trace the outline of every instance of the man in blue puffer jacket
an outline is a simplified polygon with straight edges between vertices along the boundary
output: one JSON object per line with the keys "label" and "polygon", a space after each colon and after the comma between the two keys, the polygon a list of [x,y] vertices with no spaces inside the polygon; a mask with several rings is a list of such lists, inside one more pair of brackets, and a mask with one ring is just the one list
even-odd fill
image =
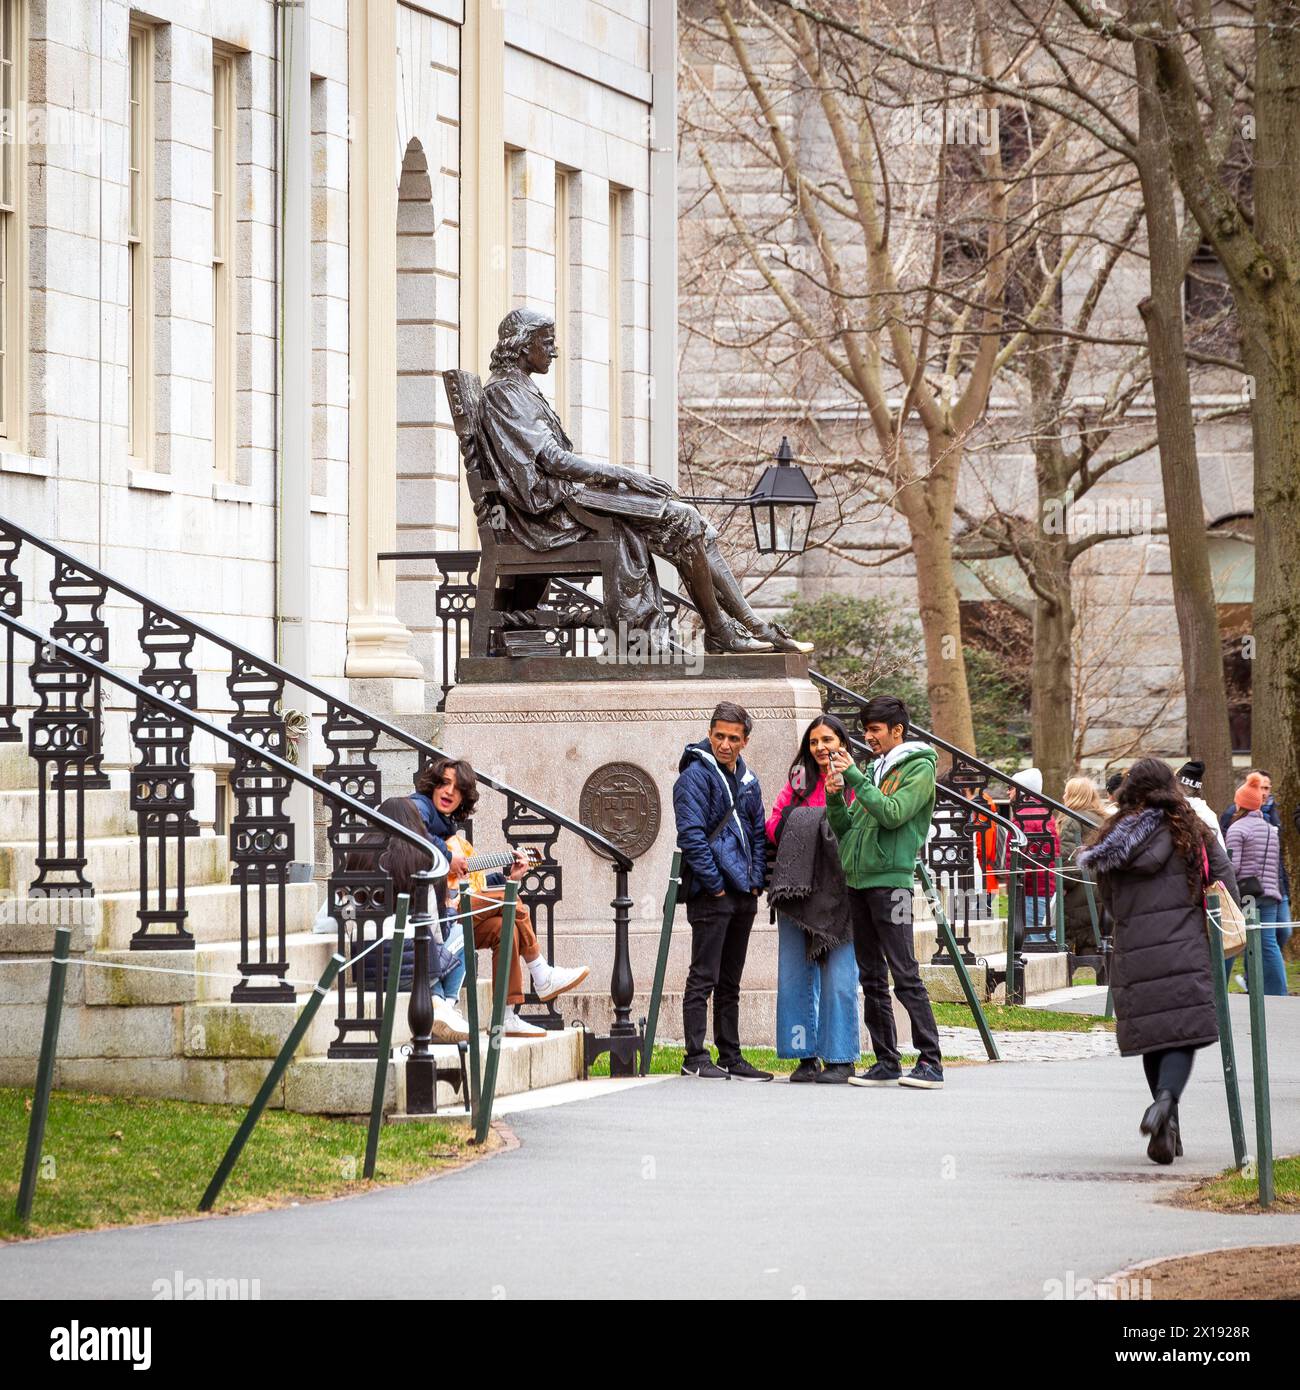
{"label": "man in blue puffer jacket", "polygon": [[[713,710],[708,738],[685,748],[672,794],[678,840],[688,881],[685,910],[692,929],[692,954],[682,1003],[686,1052],[681,1074],[699,1078],[771,1081],[772,1074],[757,1070],[742,1057],[739,1042],[739,993],[750,933],[765,878],[766,846],[763,800],[759,781],[740,756],[752,729],[752,719],[741,706],[725,701]],[[715,1066],[705,1042],[709,996],[714,997],[714,1040],[719,1053]]]}

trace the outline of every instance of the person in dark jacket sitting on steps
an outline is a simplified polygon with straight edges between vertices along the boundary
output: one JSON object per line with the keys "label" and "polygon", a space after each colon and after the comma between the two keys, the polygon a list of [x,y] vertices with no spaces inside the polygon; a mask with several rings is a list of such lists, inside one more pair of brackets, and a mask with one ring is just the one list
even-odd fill
{"label": "person in dark jacket sitting on steps", "polygon": [[1178,1104],[1193,1067],[1195,1050],[1215,1043],[1218,1033],[1204,897],[1207,884],[1220,879],[1239,903],[1233,868],[1221,844],[1188,803],[1165,761],[1145,757],[1132,765],[1119,789],[1116,812],[1091,834],[1077,861],[1096,875],[1101,898],[1115,920],[1112,986],[1120,1055],[1141,1055],[1152,1100],[1139,1125],[1149,1138],[1148,1155],[1158,1164],[1170,1164],[1182,1151]]}
{"label": "person in dark jacket sitting on steps", "polygon": [[[684,749],[673,794],[678,846],[682,853],[686,914],[692,929],[692,953],[683,999],[685,1050],[682,1075],[707,1079],[772,1080],[772,1073],[759,1071],[742,1057],[739,1042],[739,996],[749,937],[766,872],[766,842],[763,799],[759,781],[740,756],[752,730],[752,718],[737,704],[723,701],[714,709],[707,738]],[[718,1053],[717,1064],[712,1061],[705,1041],[709,995],[714,999],[714,1039]]]}

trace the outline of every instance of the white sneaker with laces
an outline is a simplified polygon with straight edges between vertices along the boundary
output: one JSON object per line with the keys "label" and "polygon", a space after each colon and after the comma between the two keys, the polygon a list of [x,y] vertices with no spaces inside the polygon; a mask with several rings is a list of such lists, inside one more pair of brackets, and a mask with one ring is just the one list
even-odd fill
{"label": "white sneaker with laces", "polygon": [[515,1038],[544,1038],[547,1034],[547,1030],[527,1022],[520,1017],[515,1009],[512,1007],[507,1009],[503,1019],[502,1029],[504,1037]]}
{"label": "white sneaker with laces", "polygon": [[459,1012],[451,1001],[435,997],[433,1003],[434,1018],[431,1029],[431,1035],[435,1041],[450,1043],[469,1041],[469,1024]]}
{"label": "white sneaker with laces", "polygon": [[563,993],[573,989],[587,978],[590,969],[586,966],[568,968],[549,965],[533,974],[533,985],[539,1001],[548,1002]]}

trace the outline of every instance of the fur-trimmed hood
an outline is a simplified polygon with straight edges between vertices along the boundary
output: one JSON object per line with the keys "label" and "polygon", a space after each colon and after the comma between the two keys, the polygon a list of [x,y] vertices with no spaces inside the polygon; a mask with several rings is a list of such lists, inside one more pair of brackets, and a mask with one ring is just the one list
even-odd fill
{"label": "fur-trimmed hood", "polygon": [[[1095,873],[1104,873],[1127,867],[1139,871],[1154,872],[1167,856],[1143,856],[1142,852],[1165,826],[1165,815],[1161,810],[1149,807],[1141,811],[1125,816],[1115,823],[1103,839],[1079,852],[1077,863]],[[1153,860],[1149,865],[1137,861],[1147,857]]]}

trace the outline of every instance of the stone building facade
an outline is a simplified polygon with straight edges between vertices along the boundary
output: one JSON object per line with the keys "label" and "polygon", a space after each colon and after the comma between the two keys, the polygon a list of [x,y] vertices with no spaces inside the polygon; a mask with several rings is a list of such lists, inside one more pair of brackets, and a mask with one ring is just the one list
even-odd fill
{"label": "stone building facade", "polygon": [[[497,323],[510,306],[527,302],[555,312],[568,359],[547,384],[582,452],[672,474],[676,431],[673,396],[673,7],[641,0],[316,0],[292,8],[255,0],[204,6],[161,0],[138,12],[119,0],[3,0],[6,90],[16,113],[5,142],[3,436],[0,440],[0,514],[242,644],[378,709],[428,723],[442,656],[428,561],[379,562],[380,552],[475,545],[440,373],[457,366],[485,373]],[[196,738],[201,821],[218,822],[223,755]],[[43,595],[50,563],[24,548],[28,620],[45,627],[57,614]],[[130,764],[124,705],[109,697],[107,769]],[[110,660],[139,669],[138,645],[109,600]],[[200,681],[200,710],[230,711],[215,669]]]}

